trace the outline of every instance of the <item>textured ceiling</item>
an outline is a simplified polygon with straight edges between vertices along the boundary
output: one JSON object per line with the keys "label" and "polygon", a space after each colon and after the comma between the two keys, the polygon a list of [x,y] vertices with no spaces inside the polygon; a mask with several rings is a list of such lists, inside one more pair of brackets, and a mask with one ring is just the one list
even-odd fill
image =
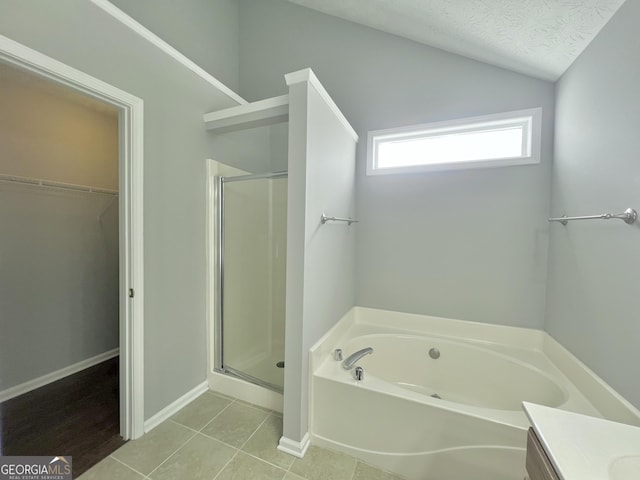
{"label": "textured ceiling", "polygon": [[498,66],[553,81],[559,78],[626,0],[288,0],[294,3],[416,41]]}

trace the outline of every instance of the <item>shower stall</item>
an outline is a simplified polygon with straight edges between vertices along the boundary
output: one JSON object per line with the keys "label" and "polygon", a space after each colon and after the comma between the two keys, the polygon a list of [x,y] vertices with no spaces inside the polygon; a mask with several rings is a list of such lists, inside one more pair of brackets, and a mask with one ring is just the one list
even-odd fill
{"label": "shower stall", "polygon": [[288,94],[204,114],[204,121],[209,137],[211,156],[206,163],[206,243],[207,247],[206,284],[208,387],[212,390],[283,413],[283,428],[278,449],[301,458],[309,445],[309,348],[355,304],[356,223],[352,220],[355,216],[355,161],[358,136],[312,71],[305,69],[285,75]]}
{"label": "shower stall", "polygon": [[216,177],[216,189],[217,223],[216,227],[217,263],[214,370],[233,376],[279,393],[283,393],[284,377],[284,343],[286,275],[287,172]]}

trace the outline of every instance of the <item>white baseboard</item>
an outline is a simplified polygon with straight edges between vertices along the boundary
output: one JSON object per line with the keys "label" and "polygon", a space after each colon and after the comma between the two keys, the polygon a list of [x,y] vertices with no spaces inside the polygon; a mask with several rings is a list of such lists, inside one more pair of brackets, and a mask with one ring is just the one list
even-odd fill
{"label": "white baseboard", "polygon": [[147,433],[164,421],[165,421],[194,400],[208,390],[208,382],[204,381],[160,411],[144,422],[144,432]]}
{"label": "white baseboard", "polygon": [[4,390],[0,392],[0,403],[61,379],[74,374],[103,362],[119,355],[119,348],[114,349],[84,360],[50,373]]}
{"label": "white baseboard", "polygon": [[294,456],[298,458],[303,458],[310,445],[310,437],[307,431],[300,442],[295,441],[283,436],[280,438],[279,443],[277,447],[278,450],[289,454]]}

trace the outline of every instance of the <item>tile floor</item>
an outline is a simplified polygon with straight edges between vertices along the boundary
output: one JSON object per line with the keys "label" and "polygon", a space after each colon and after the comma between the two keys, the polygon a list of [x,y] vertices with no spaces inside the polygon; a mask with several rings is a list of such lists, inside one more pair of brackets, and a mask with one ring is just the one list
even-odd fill
{"label": "tile floor", "polygon": [[312,446],[302,460],[276,450],[277,443],[282,433],[282,417],[277,413],[228,397],[210,392],[206,392],[169,419],[139,439],[127,443],[82,475],[80,480],[275,480],[396,480],[400,478],[367,465],[347,455]]}

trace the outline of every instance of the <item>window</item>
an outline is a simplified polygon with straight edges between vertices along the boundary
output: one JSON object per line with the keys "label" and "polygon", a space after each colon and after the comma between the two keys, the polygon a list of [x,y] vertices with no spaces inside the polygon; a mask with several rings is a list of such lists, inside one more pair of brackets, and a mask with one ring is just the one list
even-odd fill
{"label": "window", "polygon": [[541,108],[531,109],[477,117],[369,132],[367,174],[371,175],[469,168],[535,164],[540,162],[540,146]]}

